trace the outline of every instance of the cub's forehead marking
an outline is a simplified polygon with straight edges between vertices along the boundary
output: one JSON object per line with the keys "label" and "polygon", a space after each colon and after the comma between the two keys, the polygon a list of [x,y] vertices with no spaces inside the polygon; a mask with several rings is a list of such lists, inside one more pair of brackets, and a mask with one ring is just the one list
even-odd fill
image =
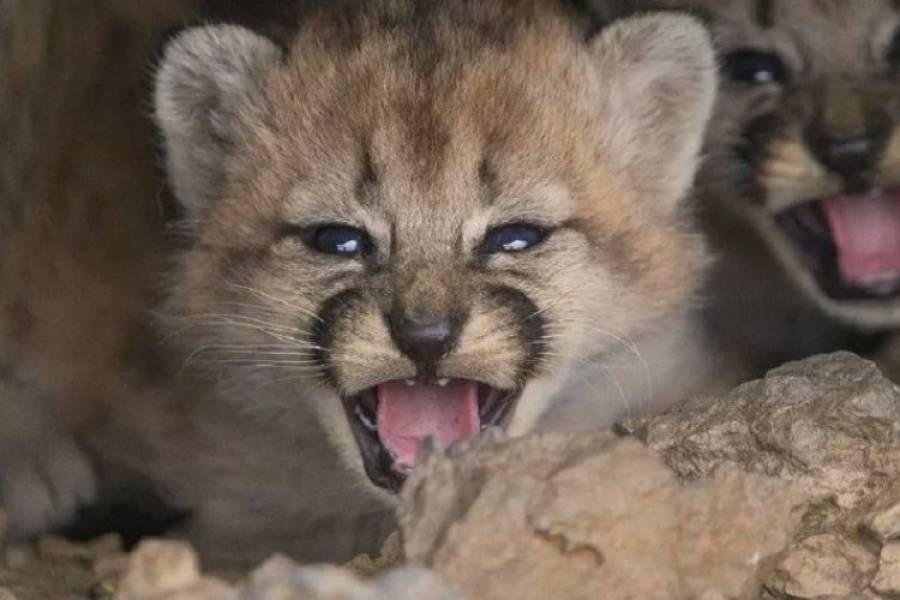
{"label": "cub's forehead marking", "polygon": [[758,22],[763,29],[771,29],[774,25],[774,0],[757,0],[755,15]]}
{"label": "cub's forehead marking", "polygon": [[486,207],[493,205],[501,192],[499,177],[490,154],[490,150],[488,150],[478,164],[478,181],[482,191],[482,205]]}
{"label": "cub's forehead marking", "polygon": [[355,196],[358,202],[363,205],[367,205],[372,203],[373,191],[379,184],[380,180],[379,171],[373,160],[369,138],[364,138],[361,143],[360,162],[359,174],[355,186]]}

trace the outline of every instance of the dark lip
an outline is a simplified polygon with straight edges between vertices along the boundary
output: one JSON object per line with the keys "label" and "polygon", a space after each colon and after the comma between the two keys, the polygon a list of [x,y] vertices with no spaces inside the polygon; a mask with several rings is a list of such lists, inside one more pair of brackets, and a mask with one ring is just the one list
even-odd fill
{"label": "dark lip", "polygon": [[[366,474],[374,485],[392,493],[399,493],[408,475],[393,468],[393,459],[378,437],[377,428],[372,427],[377,425],[377,397],[374,386],[355,395],[342,397],[342,404],[361,454]],[[476,382],[479,386],[479,404],[482,432],[491,427],[505,427],[521,395],[521,388],[512,391],[498,389],[481,382]]]}
{"label": "dark lip", "polygon": [[814,276],[821,291],[831,299],[840,302],[861,301],[876,302],[900,296],[900,278],[890,287],[862,286],[845,281],[841,275],[838,263],[837,250],[822,205],[822,199],[813,199],[783,211],[775,216],[775,220],[784,234],[804,260],[807,267]]}

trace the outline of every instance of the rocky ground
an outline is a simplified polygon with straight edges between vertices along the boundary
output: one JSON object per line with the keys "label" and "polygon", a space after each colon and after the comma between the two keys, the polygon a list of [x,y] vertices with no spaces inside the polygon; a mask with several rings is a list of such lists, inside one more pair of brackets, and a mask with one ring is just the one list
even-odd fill
{"label": "rocky ground", "polygon": [[547,598],[562,599],[900,599],[900,391],[872,364],[845,353],[789,364],[723,398],[701,398],[650,422],[625,424],[628,434],[546,435],[507,440],[495,435],[445,453],[430,453],[405,489],[400,536],[390,539],[378,561],[363,557],[346,567],[304,567],[278,556],[238,582],[201,574],[193,550],[177,542],[146,541],[126,556],[111,537],[83,546],[48,539],[31,549],[7,549],[5,569],[0,569],[0,599],[114,598],[123,600],[190,599],[338,599],[355,600]]}

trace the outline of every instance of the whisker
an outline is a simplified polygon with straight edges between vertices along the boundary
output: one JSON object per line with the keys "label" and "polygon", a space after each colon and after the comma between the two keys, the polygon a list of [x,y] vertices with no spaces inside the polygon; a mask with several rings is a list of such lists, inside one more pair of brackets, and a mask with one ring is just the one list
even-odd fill
{"label": "whisker", "polygon": [[280,366],[300,366],[319,365],[319,362],[314,360],[304,361],[280,360],[264,360],[242,359],[213,359],[205,362],[209,364],[234,365],[250,367],[265,366],[273,367]]}
{"label": "whisker", "polygon": [[253,294],[262,299],[268,300],[285,306],[293,311],[298,312],[321,322],[322,318],[310,310],[306,308],[295,305],[283,299],[254,288],[225,280],[226,285],[235,289]]}

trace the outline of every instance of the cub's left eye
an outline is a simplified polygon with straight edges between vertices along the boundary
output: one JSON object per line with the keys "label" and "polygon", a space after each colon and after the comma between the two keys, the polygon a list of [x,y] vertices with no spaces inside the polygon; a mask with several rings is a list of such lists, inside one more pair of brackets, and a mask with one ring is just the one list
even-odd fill
{"label": "cub's left eye", "polygon": [[371,239],[365,231],[354,227],[342,225],[324,225],[316,228],[308,240],[309,245],[318,252],[346,258],[355,258],[361,256],[368,255],[372,249]]}
{"label": "cub's left eye", "polygon": [[773,53],[746,49],[733,52],[724,57],[722,67],[725,75],[733,81],[752,85],[781,84],[785,83],[788,77],[788,70],[781,57]]}
{"label": "cub's left eye", "polygon": [[542,242],[546,236],[545,231],[540,227],[524,224],[512,224],[497,227],[489,231],[483,241],[481,248],[482,252],[489,254],[522,252],[531,248]]}

